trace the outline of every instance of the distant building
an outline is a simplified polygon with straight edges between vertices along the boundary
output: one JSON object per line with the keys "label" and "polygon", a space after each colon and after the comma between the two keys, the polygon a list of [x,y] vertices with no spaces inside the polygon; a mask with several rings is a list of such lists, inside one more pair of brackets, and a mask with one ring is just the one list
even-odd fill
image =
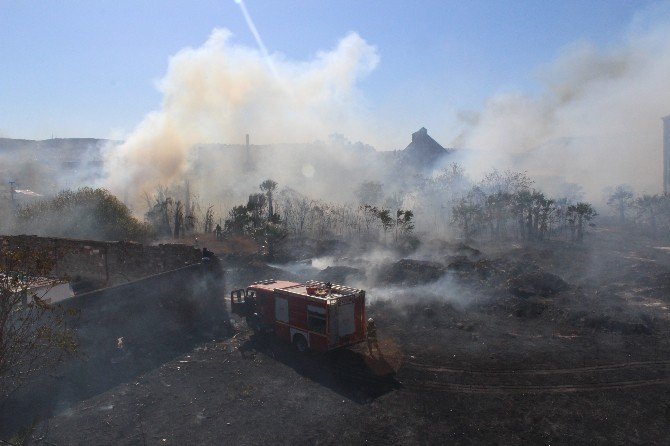
{"label": "distant building", "polygon": [[425,156],[440,156],[448,153],[448,150],[443,147],[427,134],[427,128],[423,127],[412,134],[412,142],[405,148],[405,152],[413,152],[421,154]]}
{"label": "distant building", "polygon": [[436,162],[442,158],[454,152],[454,149],[447,149],[442,146],[429,135],[426,128],[423,127],[412,134],[412,139],[410,144],[402,151],[401,161],[409,164],[416,168],[432,168]]}

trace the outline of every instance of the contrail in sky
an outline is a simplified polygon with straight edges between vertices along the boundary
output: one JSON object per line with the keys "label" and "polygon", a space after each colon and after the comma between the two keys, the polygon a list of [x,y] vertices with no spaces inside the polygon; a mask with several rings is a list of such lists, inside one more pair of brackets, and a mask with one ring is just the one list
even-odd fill
{"label": "contrail in sky", "polygon": [[263,55],[275,78],[278,78],[276,71],[268,52],[258,31],[249,13],[243,0],[234,0],[240,7],[246,22],[258,45]]}

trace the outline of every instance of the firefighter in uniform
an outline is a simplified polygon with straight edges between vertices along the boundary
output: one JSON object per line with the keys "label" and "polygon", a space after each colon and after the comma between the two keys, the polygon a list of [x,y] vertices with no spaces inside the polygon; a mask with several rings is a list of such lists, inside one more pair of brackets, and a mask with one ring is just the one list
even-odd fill
{"label": "firefighter in uniform", "polygon": [[373,319],[369,318],[367,322],[367,344],[369,351],[371,357],[373,354],[373,344],[380,356],[382,355],[378,342],[377,335],[377,331],[375,323]]}

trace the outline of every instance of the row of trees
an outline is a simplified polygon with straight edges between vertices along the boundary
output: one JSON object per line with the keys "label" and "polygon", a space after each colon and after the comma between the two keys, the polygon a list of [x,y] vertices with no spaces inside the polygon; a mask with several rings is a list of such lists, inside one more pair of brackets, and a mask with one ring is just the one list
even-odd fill
{"label": "row of trees", "polygon": [[623,226],[629,226],[650,235],[655,238],[665,234],[670,234],[670,196],[655,194],[643,194],[636,197],[632,187],[625,185],[619,185],[612,190],[608,197],[607,204],[612,208],[616,215],[619,224]]}
{"label": "row of trees", "polygon": [[283,189],[279,195],[279,201],[283,214],[282,222],[288,233],[313,237],[336,236],[352,239],[357,238],[375,239],[382,236],[386,239],[392,233],[394,242],[414,231],[414,213],[410,210],[404,210],[399,207],[393,207],[393,198],[385,200],[385,205],[377,205],[383,197],[382,184],[371,182],[361,184],[358,190],[359,194],[359,205],[331,203],[318,200],[313,200],[291,189]]}
{"label": "row of trees", "polygon": [[532,188],[533,181],[524,173],[508,171],[502,172],[494,170],[483,178],[481,182],[471,187],[452,208],[452,222],[458,225],[465,237],[474,238],[488,238],[498,241],[511,239],[524,240],[542,240],[551,235],[567,235],[574,240],[582,240],[586,224],[597,215],[592,206],[584,202],[571,202],[569,198],[551,199],[540,191]]}
{"label": "row of trees", "polygon": [[287,187],[276,195],[277,183],[272,180],[267,180],[260,184],[261,193],[255,193],[248,196],[247,204],[234,206],[224,224],[224,232],[250,235],[264,242],[268,252],[272,252],[273,242],[289,234],[312,237],[375,238],[382,236],[386,239],[391,235],[396,242],[414,230],[414,213],[410,210],[397,209],[393,211],[387,208],[368,204],[346,205],[313,200]]}
{"label": "row of trees", "polygon": [[[247,204],[232,206],[224,226],[226,232],[252,234],[258,231],[267,232],[268,224],[280,225],[285,233],[315,237],[332,236],[347,238],[388,238],[391,234],[394,241],[414,231],[415,227],[432,232],[449,232],[455,227],[468,237],[486,237],[497,240],[508,239],[538,240],[551,235],[559,235],[581,240],[586,224],[595,217],[596,213],[590,204],[579,201],[579,191],[559,198],[551,198],[533,187],[533,181],[524,173],[492,170],[478,183],[472,184],[459,164],[453,163],[436,175],[429,177],[417,177],[405,185],[407,191],[385,188],[383,184],[373,181],[363,182],[354,190],[358,203],[340,204],[313,199],[287,187],[277,193],[277,183],[269,179],[260,184],[260,192],[249,195]],[[188,183],[184,185],[171,190],[160,186],[152,196],[146,195],[147,211],[145,215],[146,225],[153,236],[179,238],[200,232],[215,232],[213,205],[202,212],[197,196],[191,193]],[[633,201],[639,204],[640,216],[648,220],[650,226],[657,226],[661,197],[645,197]],[[627,215],[631,196],[618,190],[611,200]]]}
{"label": "row of trees", "polygon": [[[280,223],[287,233],[321,237],[327,234],[348,238],[364,237],[369,238],[393,236],[393,240],[415,230],[447,234],[456,228],[469,237],[534,240],[557,235],[581,239],[584,229],[596,214],[592,205],[582,201],[578,186],[558,197],[549,197],[544,192],[533,187],[533,182],[525,173],[492,170],[478,183],[471,182],[460,165],[453,163],[435,175],[428,177],[416,177],[388,188],[376,181],[363,181],[354,191],[357,203],[342,204],[313,199],[287,187],[277,193],[277,183],[269,179],[262,183],[259,192],[251,195],[245,205],[232,207],[228,221],[228,231],[247,231],[263,228],[267,222]],[[171,189],[160,187],[152,195],[146,194],[147,211],[143,222],[136,219],[125,205],[105,189],[82,188],[76,191],[66,190],[49,199],[36,201],[5,213],[7,230],[17,227],[23,231],[42,235],[112,240],[129,239],[141,241],[156,238],[179,238],[202,232],[211,233],[217,226],[212,205],[203,208],[187,183]],[[670,199],[663,195],[636,195],[630,186],[620,185],[608,191],[605,198],[619,224],[657,237],[670,232]]]}
{"label": "row of trees", "polygon": [[[277,193],[277,183],[269,179],[260,184],[260,191],[249,196],[246,204],[232,207],[225,226],[226,231],[250,233],[265,229],[268,223],[281,226],[286,233],[315,237],[336,236],[347,238],[387,238],[392,234],[394,242],[415,229],[446,233],[456,226],[464,236],[494,239],[538,240],[551,236],[562,236],[581,240],[585,227],[597,215],[591,205],[580,200],[579,189],[558,198],[549,197],[533,187],[533,181],[524,173],[492,170],[479,183],[471,184],[459,164],[453,164],[431,178],[416,178],[408,192],[387,189],[380,183],[369,181],[361,183],[355,191],[358,203],[340,204],[315,200],[287,187]],[[115,240],[124,239],[179,238],[201,232],[215,232],[214,206],[208,206],[203,213],[198,198],[186,184],[171,190],[160,186],[152,196],[146,195],[147,210],[144,222],[138,221],[121,201],[104,189],[83,188],[76,191],[62,191],[55,198],[38,201],[18,209],[14,218],[24,231],[44,235]],[[670,199],[662,195],[635,195],[630,187],[621,184],[609,192],[607,199],[620,224],[632,226],[656,237],[670,231]]]}

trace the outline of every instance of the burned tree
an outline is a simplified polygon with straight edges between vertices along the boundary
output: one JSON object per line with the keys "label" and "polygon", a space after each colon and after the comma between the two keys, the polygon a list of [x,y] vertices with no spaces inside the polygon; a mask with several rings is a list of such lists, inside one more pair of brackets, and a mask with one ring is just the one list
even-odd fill
{"label": "burned tree", "polygon": [[273,194],[277,186],[277,182],[270,179],[261,182],[260,189],[265,192],[267,197],[268,213],[268,221],[272,220],[274,215],[273,202]]}
{"label": "burned tree", "polygon": [[245,233],[251,229],[251,223],[252,219],[246,206],[240,205],[232,208],[229,212],[229,218],[225,220],[224,225],[225,231],[229,233],[240,234]]}
{"label": "burned tree", "polygon": [[[267,192],[267,196],[261,193],[257,193],[249,195],[247,204],[233,207],[229,214],[229,217],[224,224],[226,232],[247,235],[253,238],[261,244],[264,254],[268,260],[274,259],[277,243],[286,236],[287,230],[284,223],[278,213],[274,213],[272,207],[272,194],[278,184],[271,180],[267,180],[260,187]],[[263,216],[263,211],[266,205],[268,206],[268,211],[267,220]]]}
{"label": "burned tree", "polygon": [[576,241],[583,241],[584,227],[586,223],[598,215],[591,205],[587,203],[581,202],[568,207],[568,219],[576,230]]}
{"label": "burned tree", "polygon": [[392,228],[394,224],[394,220],[391,215],[390,210],[386,209],[380,209],[377,213],[377,217],[379,220],[385,236],[386,237],[387,232]]}
{"label": "burned tree", "polygon": [[159,237],[172,237],[173,233],[172,228],[172,220],[174,212],[174,204],[173,200],[169,195],[169,189],[159,186],[153,197],[146,194],[145,197],[147,204],[148,210],[145,215],[145,219],[148,224],[152,226],[155,234]]}
{"label": "burned tree", "polygon": [[250,219],[254,229],[260,228],[263,224],[263,211],[266,205],[266,195],[259,193],[249,195],[248,200],[246,207],[247,210],[250,215]]}
{"label": "burned tree", "polygon": [[619,222],[621,225],[625,224],[626,211],[633,205],[633,191],[629,185],[618,185],[608,199],[607,204],[614,208],[618,214],[619,218]]}
{"label": "burned tree", "polygon": [[658,216],[662,209],[664,198],[658,195],[648,195],[646,194],[635,199],[635,206],[637,210],[637,219],[648,224],[652,237],[656,237],[657,233],[657,222]]}
{"label": "burned tree", "polygon": [[363,214],[363,220],[365,227],[366,235],[369,235],[372,225],[378,216],[379,210],[377,207],[365,204],[359,207]]}
{"label": "burned tree", "polygon": [[184,213],[183,206],[181,201],[177,201],[175,205],[174,216],[174,239],[179,239],[183,235],[184,221]]}
{"label": "burned tree", "polygon": [[481,207],[470,198],[464,197],[453,207],[452,216],[453,222],[460,226],[464,237],[468,238],[472,236],[474,231],[474,227],[481,214]]}
{"label": "burned tree", "polygon": [[204,221],[203,232],[207,234],[213,232],[214,229],[213,224],[214,220],[213,211],[213,206],[210,205],[207,209],[205,215]]}
{"label": "burned tree", "polygon": [[414,225],[413,221],[414,213],[410,210],[405,210],[397,209],[396,213],[395,230],[395,240],[398,241],[399,237],[406,236],[410,234],[414,230]]}

